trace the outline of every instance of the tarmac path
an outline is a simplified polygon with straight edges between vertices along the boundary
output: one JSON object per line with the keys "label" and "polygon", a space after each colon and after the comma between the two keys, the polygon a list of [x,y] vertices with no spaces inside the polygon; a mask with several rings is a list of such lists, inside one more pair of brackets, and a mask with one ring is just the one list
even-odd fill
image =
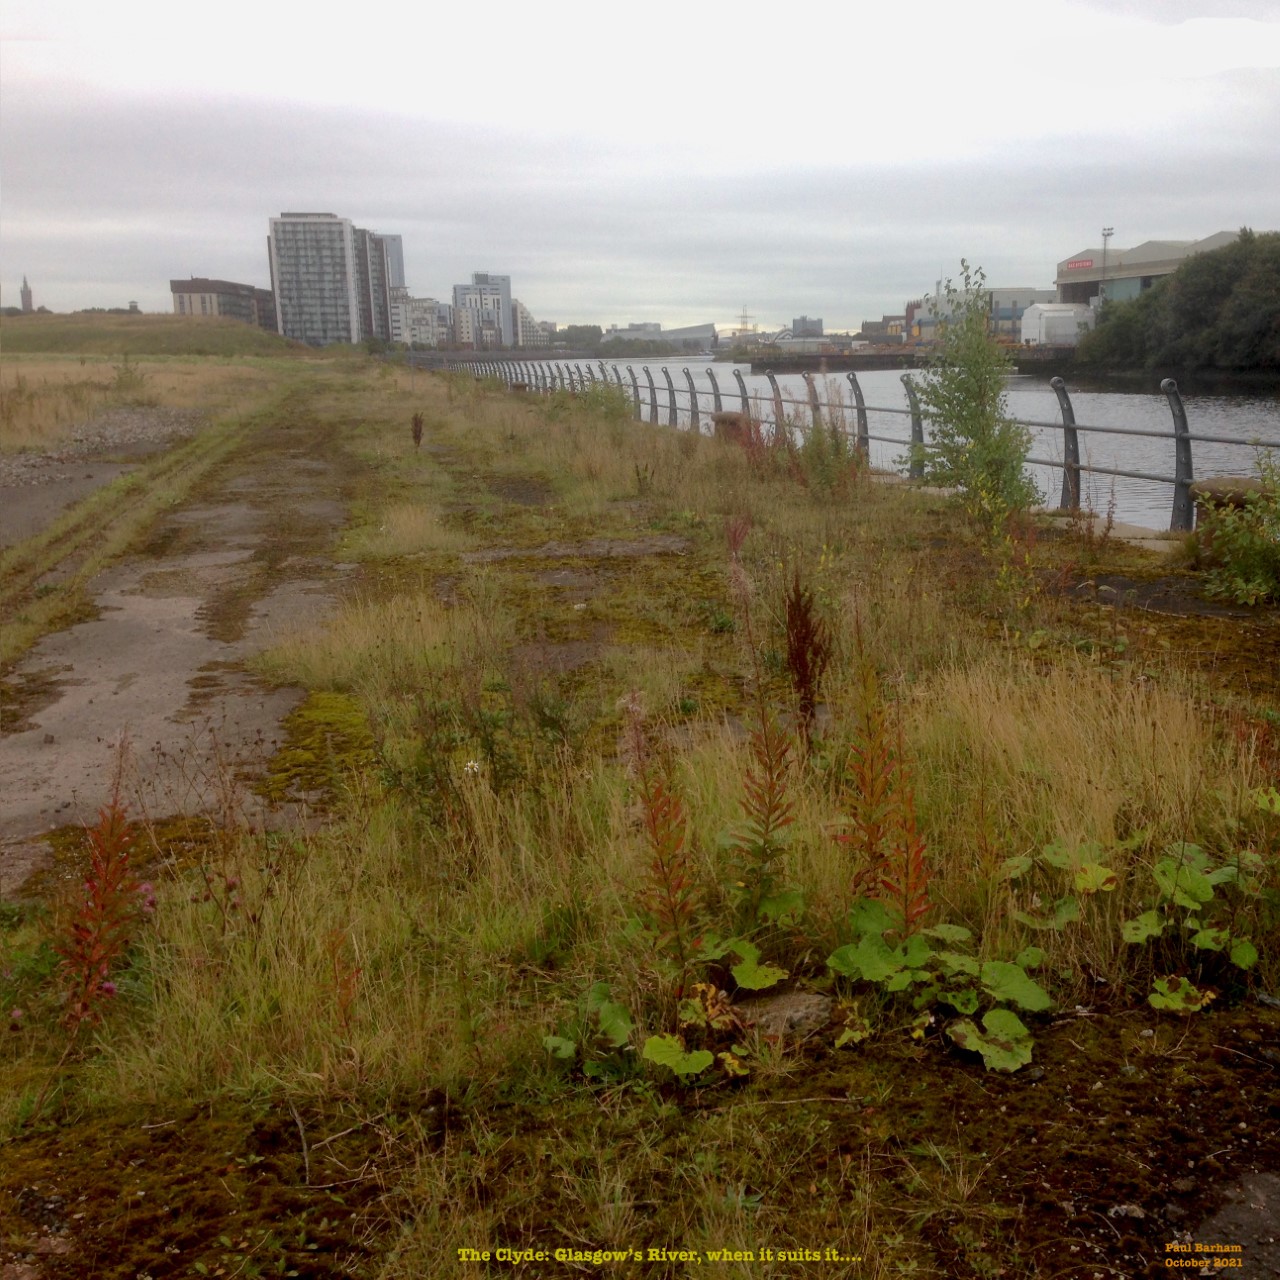
{"label": "tarmac path", "polygon": [[[346,517],[347,472],[324,427],[294,420],[286,427],[268,422],[253,431],[245,445],[206,476],[193,499],[162,516],[141,550],[98,575],[90,585],[98,616],[42,638],[0,681],[17,695],[0,733],[0,897],[14,894],[49,858],[48,832],[91,821],[110,794],[118,768],[130,809],[151,818],[206,812],[215,817],[262,818],[262,811],[243,781],[261,770],[278,742],[281,721],[302,697],[297,690],[271,688],[244,669],[246,659],[269,645],[280,630],[310,623],[331,610],[347,568],[333,564],[329,550]],[[52,519],[67,503],[57,480],[42,485],[44,520]],[[22,506],[25,537],[41,525],[40,501],[28,485]],[[83,497],[84,467],[73,466],[66,477]],[[90,466],[109,480],[121,464]]]}

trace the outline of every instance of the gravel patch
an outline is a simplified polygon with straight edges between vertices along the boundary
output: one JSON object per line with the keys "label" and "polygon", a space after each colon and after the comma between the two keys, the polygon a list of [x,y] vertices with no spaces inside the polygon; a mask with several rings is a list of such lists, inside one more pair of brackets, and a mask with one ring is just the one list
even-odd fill
{"label": "gravel patch", "polygon": [[56,483],[75,478],[82,462],[117,455],[130,459],[143,457],[172,442],[193,436],[208,420],[207,411],[194,409],[134,407],[108,410],[80,428],[70,439],[60,442],[56,449],[41,452],[29,451],[0,455],[0,488]]}

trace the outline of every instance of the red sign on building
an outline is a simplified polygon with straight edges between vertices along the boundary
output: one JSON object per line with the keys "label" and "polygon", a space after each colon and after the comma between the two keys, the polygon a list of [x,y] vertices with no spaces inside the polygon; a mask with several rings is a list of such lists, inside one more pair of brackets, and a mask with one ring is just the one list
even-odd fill
{"label": "red sign on building", "polygon": [[1092,268],[1095,261],[1091,258],[1082,258],[1068,261],[1065,265],[1066,270]]}

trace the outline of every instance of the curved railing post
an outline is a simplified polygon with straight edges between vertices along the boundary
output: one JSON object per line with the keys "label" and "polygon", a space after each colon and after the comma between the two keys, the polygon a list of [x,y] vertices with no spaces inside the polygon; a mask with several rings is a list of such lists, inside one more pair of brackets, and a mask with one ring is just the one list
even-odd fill
{"label": "curved railing post", "polygon": [[649,401],[650,413],[649,420],[651,424],[658,424],[658,415],[656,393],[656,389],[650,367],[647,364],[643,366],[647,379],[649,391]]}
{"label": "curved railing post", "polygon": [[741,371],[735,368],[733,372],[739,388],[741,400],[741,411],[745,417],[750,418],[751,414],[748,395],[744,380]]}
{"label": "curved railing post", "polygon": [[[578,390],[585,391],[587,387],[587,379],[580,363],[575,363],[574,368],[577,376]],[[587,372],[590,373],[590,365],[588,362]]]}
{"label": "curved railing post", "polygon": [[1174,379],[1167,378],[1161,381],[1161,389],[1165,395],[1173,417],[1175,440],[1175,467],[1174,496],[1170,527],[1172,532],[1188,532],[1194,527],[1194,514],[1190,491],[1194,479],[1190,432],[1184,405]]}
{"label": "curved railing post", "polygon": [[716,370],[712,369],[707,369],[707,376],[712,382],[712,413],[724,413],[724,407],[719,396],[719,384],[716,380]]}
{"label": "curved railing post", "polygon": [[607,370],[604,361],[597,361],[600,370],[601,380],[603,383],[607,384],[609,380]]}
{"label": "curved railing post", "polygon": [[620,373],[617,364],[613,364],[612,367],[616,384],[619,388],[623,388],[623,381]]}
{"label": "curved railing post", "polygon": [[1079,510],[1081,501],[1079,444],[1073,407],[1063,378],[1056,376],[1050,379],[1050,384],[1058,399],[1062,417],[1064,436],[1063,478],[1059,507],[1066,510]]}
{"label": "curved railing post", "polygon": [[713,399],[713,413],[719,413],[723,411],[721,393],[713,370],[708,368],[707,372],[712,387]]}
{"label": "curved railing post", "polygon": [[865,460],[869,460],[869,431],[867,413],[864,396],[855,372],[849,372],[846,377],[850,384],[856,408],[857,426],[857,441],[856,448]]}
{"label": "curved railing post", "polygon": [[924,473],[923,438],[923,423],[921,410],[916,389],[909,374],[903,374],[900,378],[908,396],[911,418],[911,443],[909,469],[909,477],[916,480],[923,479]]}
{"label": "curved railing post", "polygon": [[678,426],[678,415],[675,388],[668,368],[663,365],[662,370],[667,386],[669,398],[668,411],[668,425],[674,427]]}
{"label": "curved railing post", "polygon": [[802,375],[807,388],[813,428],[819,431],[822,427],[822,420],[818,393],[811,372],[805,370]]}
{"label": "curved railing post", "polygon": [[688,386],[690,398],[690,428],[696,433],[700,433],[699,409],[697,393],[692,375],[688,367],[684,367],[683,371]]}
{"label": "curved railing post", "polygon": [[765,374],[771,389],[775,418],[775,424],[780,431],[785,428],[785,411],[781,393],[775,374],[770,370],[766,370]]}
{"label": "curved railing post", "polygon": [[628,365],[627,369],[632,386],[632,391],[634,403],[634,416],[637,421],[642,421],[642,415],[641,400],[638,381],[637,377],[632,366]]}

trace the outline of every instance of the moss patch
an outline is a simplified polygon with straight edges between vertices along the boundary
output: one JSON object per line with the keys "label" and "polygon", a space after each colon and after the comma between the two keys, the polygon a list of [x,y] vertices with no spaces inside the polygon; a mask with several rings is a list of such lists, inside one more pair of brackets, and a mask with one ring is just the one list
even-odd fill
{"label": "moss patch", "polygon": [[285,745],[274,755],[268,765],[266,776],[257,791],[272,802],[320,798],[333,801],[352,774],[371,769],[375,763],[374,740],[363,709],[353,697],[337,692],[313,692],[284,722]]}

